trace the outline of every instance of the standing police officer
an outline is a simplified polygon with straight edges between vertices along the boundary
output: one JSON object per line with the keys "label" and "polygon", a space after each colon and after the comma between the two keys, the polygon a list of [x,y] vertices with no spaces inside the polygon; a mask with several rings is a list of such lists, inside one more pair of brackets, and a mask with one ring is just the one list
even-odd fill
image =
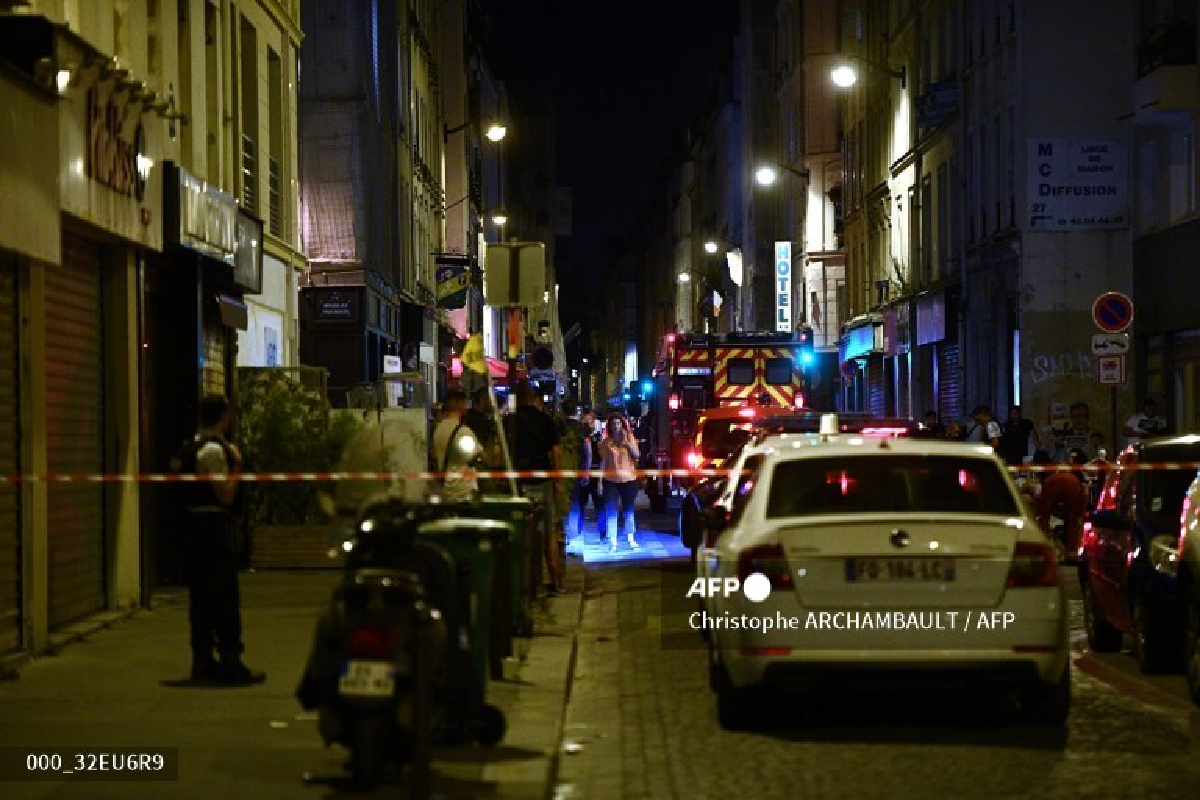
{"label": "standing police officer", "polygon": [[233,542],[234,532],[231,511],[239,489],[238,475],[243,460],[238,448],[226,439],[232,420],[232,409],[223,395],[210,394],[200,401],[200,429],[188,449],[190,463],[181,465],[181,471],[226,476],[190,484],[182,550],[188,576],[190,637],[192,652],[192,680],[234,684],[262,683],[266,674],[249,669],[241,660],[243,650],[238,579],[238,558]]}

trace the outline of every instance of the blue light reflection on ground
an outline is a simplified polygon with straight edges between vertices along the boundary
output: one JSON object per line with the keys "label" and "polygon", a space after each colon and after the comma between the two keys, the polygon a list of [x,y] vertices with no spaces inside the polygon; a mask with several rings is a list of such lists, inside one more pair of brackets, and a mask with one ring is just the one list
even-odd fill
{"label": "blue light reflection on ground", "polygon": [[626,536],[622,533],[618,534],[618,548],[616,552],[610,552],[610,546],[607,540],[598,535],[594,523],[589,523],[584,530],[585,543],[576,538],[570,538],[567,543],[567,554],[583,557],[585,564],[627,562],[632,561],[689,558],[689,551],[681,544],[677,534],[647,529],[640,526],[635,536],[639,549],[634,551],[629,547]]}

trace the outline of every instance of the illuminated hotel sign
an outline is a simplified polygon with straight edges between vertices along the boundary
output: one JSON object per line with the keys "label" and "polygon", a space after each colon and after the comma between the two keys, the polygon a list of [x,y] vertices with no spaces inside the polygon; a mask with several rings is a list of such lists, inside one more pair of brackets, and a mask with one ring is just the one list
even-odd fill
{"label": "illuminated hotel sign", "polygon": [[776,301],[775,330],[791,332],[792,328],[792,254],[790,241],[775,242],[775,293]]}

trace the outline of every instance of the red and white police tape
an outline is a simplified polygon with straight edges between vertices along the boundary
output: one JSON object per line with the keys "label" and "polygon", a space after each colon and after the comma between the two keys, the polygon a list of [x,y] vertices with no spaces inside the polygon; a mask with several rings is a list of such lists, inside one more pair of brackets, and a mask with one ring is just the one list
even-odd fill
{"label": "red and white police tape", "polygon": [[[273,472],[222,474],[158,473],[59,473],[0,475],[0,483],[171,483],[234,479],[245,482],[267,483],[282,482],[320,482],[460,479],[466,477],[485,479],[570,479],[582,477],[602,478],[612,474],[599,470],[533,470],[501,471],[449,471],[445,472],[419,471],[406,472],[386,471]],[[1009,466],[1010,472],[1023,473],[1078,471],[1102,474],[1119,467],[1112,463],[1090,463],[1081,465],[1056,464]],[[729,469],[647,469],[635,471],[638,478],[674,477],[679,478],[699,478],[728,475]],[[1156,463],[1130,463],[1118,465],[1121,470],[1200,470],[1200,462],[1160,462]]]}

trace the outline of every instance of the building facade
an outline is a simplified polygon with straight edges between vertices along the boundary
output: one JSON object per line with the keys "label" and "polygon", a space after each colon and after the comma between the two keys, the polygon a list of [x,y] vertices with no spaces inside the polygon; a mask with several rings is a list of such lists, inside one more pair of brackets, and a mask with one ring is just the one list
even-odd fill
{"label": "building facade", "polygon": [[[300,34],[295,3],[46,0],[0,15],[0,105],[7,109],[0,145],[11,157],[0,160],[0,180],[5,186],[0,234],[0,404],[5,421],[0,440],[6,474],[132,475],[162,470],[168,452],[195,428],[198,398],[207,390],[230,392],[237,328],[246,326],[246,294],[257,279],[264,238],[260,214],[281,219],[272,252],[294,264],[296,247],[286,237],[286,187],[269,201],[271,181],[268,171],[246,170],[247,159],[281,165],[270,174],[285,187],[296,177],[288,162],[287,84]],[[0,489],[0,656],[44,650],[55,630],[95,611],[139,605],[154,584],[175,577],[166,541],[174,533],[153,492],[132,480],[64,484],[27,481]],[[280,65],[271,73],[272,52]]]}

